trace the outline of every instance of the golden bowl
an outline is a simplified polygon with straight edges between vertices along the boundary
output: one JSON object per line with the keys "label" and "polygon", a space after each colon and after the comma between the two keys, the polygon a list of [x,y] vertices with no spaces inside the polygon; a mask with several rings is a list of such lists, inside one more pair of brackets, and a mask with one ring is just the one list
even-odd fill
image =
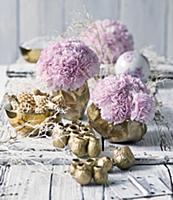
{"label": "golden bowl", "polygon": [[31,63],[37,63],[38,60],[40,56],[42,49],[34,49],[26,48],[23,46],[18,47],[20,48],[21,53],[25,60]]}
{"label": "golden bowl", "polygon": [[20,134],[24,136],[36,136],[38,133],[38,131],[35,131],[37,129],[38,130],[37,125],[41,124],[44,120],[53,114],[52,112],[48,111],[44,113],[26,113],[16,112],[10,109],[10,105],[6,105],[5,107],[5,111],[7,115],[9,122],[10,123],[12,127],[14,127],[16,131]]}

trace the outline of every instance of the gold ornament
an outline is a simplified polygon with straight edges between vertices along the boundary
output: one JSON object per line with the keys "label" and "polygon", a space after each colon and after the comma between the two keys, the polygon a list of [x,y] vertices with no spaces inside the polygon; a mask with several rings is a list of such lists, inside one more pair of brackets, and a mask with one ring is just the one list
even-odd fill
{"label": "gold ornament", "polygon": [[108,176],[107,171],[106,171],[100,166],[95,166],[94,169],[94,179],[95,183],[100,184],[106,184],[108,179]]}
{"label": "gold ornament", "polygon": [[92,173],[93,175],[94,171],[94,166],[96,165],[97,161],[95,158],[89,158],[91,159],[87,159],[85,163],[88,168]]}
{"label": "gold ornament", "polygon": [[121,124],[115,125],[113,123],[109,123],[109,122],[101,118],[101,116],[99,108],[93,104],[91,104],[88,109],[87,112],[88,117],[90,125],[99,133],[104,137],[109,139],[109,141],[114,143],[129,142],[135,142],[141,140],[142,138],[145,134],[147,130],[147,129],[146,125],[135,121],[126,121]]}
{"label": "gold ornament", "polygon": [[73,159],[71,164],[70,167],[70,173],[73,177],[75,175],[75,171],[77,167],[78,164],[81,163],[83,163],[78,159]]}
{"label": "gold ornament", "polygon": [[103,158],[99,158],[97,162],[97,165],[102,167],[106,172],[107,170],[107,172],[111,170],[113,166],[113,162],[111,158],[107,157],[101,157]]}
{"label": "gold ornament", "polygon": [[76,169],[75,172],[74,177],[77,182],[82,185],[87,185],[91,182],[92,178],[92,172],[88,169],[84,163],[79,163],[81,164],[78,164]]}
{"label": "gold ornament", "polygon": [[74,143],[75,138],[77,137],[81,137],[82,136],[78,133],[80,132],[75,131],[71,133],[70,132],[70,137],[68,143],[69,147],[72,148],[72,146]]}
{"label": "gold ornament", "polygon": [[113,154],[114,160],[115,165],[121,169],[128,169],[134,165],[135,163],[135,158],[132,152],[128,146],[124,146],[126,147],[118,147],[114,150]]}
{"label": "gold ornament", "polygon": [[20,46],[20,49],[21,53],[26,61],[30,62],[31,63],[37,63],[37,62],[39,58],[41,53],[41,49],[28,49],[22,46]]}
{"label": "gold ornament", "polygon": [[78,136],[79,137],[74,137],[73,142],[71,145],[71,149],[74,154],[79,157],[83,157],[87,155],[87,147],[88,141],[83,138]]}
{"label": "gold ornament", "polygon": [[93,136],[90,136],[89,138],[88,149],[87,147],[88,156],[92,158],[96,157],[100,154],[101,150],[101,148],[100,139]]}

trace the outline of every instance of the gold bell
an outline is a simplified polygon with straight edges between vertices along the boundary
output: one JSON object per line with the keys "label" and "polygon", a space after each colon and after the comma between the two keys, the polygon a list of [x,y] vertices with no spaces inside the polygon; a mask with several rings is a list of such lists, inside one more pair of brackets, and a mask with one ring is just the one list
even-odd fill
{"label": "gold bell", "polygon": [[108,179],[108,176],[107,171],[106,171],[100,166],[94,166],[94,181],[98,184],[106,184]]}
{"label": "gold bell", "polygon": [[74,177],[77,182],[82,185],[86,185],[90,183],[92,179],[92,172],[88,169],[84,163],[79,163],[77,166],[76,171],[75,169]]}
{"label": "gold bell", "polygon": [[90,136],[89,138],[88,149],[87,147],[89,157],[93,158],[98,156],[100,154],[101,150],[101,148],[100,139],[92,136]]}
{"label": "gold bell", "polygon": [[70,167],[70,173],[73,177],[74,176],[76,168],[79,163],[80,163],[82,162],[78,159],[73,159],[71,164]]}
{"label": "gold bell", "polygon": [[83,138],[78,136],[79,137],[74,137],[73,142],[71,145],[71,149],[74,154],[79,157],[84,157],[87,153],[87,147],[88,141]]}
{"label": "gold bell", "polygon": [[79,133],[80,132],[75,131],[70,133],[70,137],[68,143],[69,147],[71,148],[74,142],[75,138],[81,136]]}
{"label": "gold bell", "polygon": [[98,158],[97,165],[102,167],[106,172],[107,170],[107,172],[111,170],[113,166],[113,162],[111,158],[107,157],[103,157],[99,159]]}
{"label": "gold bell", "polygon": [[97,160],[94,158],[89,158],[91,159],[87,159],[85,163],[88,168],[92,173],[93,175],[94,167],[96,164]]}

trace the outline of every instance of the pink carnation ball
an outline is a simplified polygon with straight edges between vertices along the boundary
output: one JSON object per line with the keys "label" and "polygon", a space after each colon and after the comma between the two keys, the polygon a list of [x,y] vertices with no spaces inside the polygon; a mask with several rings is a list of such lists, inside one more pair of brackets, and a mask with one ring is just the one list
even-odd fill
{"label": "pink carnation ball", "polygon": [[42,80],[46,82],[49,87],[54,90],[62,89],[65,90],[75,90],[81,87],[88,79],[92,77],[99,72],[99,66],[100,64],[97,55],[87,46],[81,41],[77,40],[65,40],[61,41],[55,42],[49,46],[42,51],[41,55],[37,64],[39,74]]}
{"label": "pink carnation ball", "polygon": [[127,120],[137,121],[139,122],[146,123],[154,117],[155,109],[155,105],[154,98],[150,95],[149,91],[145,85],[139,78],[133,77],[129,75],[122,74],[117,76],[109,76],[99,81],[94,89],[91,94],[91,101],[100,109],[101,113],[101,117],[106,120],[115,124],[120,124]]}
{"label": "pink carnation ball", "polygon": [[82,40],[96,52],[98,56],[101,63],[104,64],[110,64],[115,63],[119,56],[123,53],[127,51],[133,50],[133,46],[134,44],[132,35],[129,32],[126,26],[117,21],[106,19],[102,21],[99,20],[94,22],[90,25],[89,26],[86,31],[84,31],[81,35],[81,40]]}

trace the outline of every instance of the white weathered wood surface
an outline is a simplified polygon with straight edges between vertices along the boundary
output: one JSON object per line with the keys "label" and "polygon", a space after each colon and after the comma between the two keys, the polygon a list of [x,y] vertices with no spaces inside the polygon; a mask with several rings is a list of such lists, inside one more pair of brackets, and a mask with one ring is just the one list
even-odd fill
{"label": "white weathered wood surface", "polygon": [[[72,179],[68,172],[69,164],[74,156],[69,151],[61,151],[57,150],[53,147],[51,138],[21,138],[10,140],[10,142],[0,144],[0,199],[5,200],[28,200],[32,199],[41,200],[55,199],[60,200],[90,200],[94,199],[98,200],[125,199],[134,199],[136,198],[146,200],[149,195],[151,200],[169,200],[173,199],[171,195],[173,191],[173,128],[172,122],[173,118],[173,108],[172,104],[173,94],[173,80],[169,79],[165,80],[161,80],[158,85],[157,98],[163,105],[161,111],[165,118],[165,122],[167,122],[169,129],[164,125],[160,126],[154,121],[149,124],[148,131],[143,140],[135,144],[129,144],[135,155],[136,161],[136,165],[127,171],[121,171],[115,166],[109,176],[109,183],[104,186],[92,185],[82,187]],[[16,87],[27,83],[27,80],[31,80],[33,85],[35,80],[30,76],[29,78],[9,78],[5,90],[15,91]],[[0,137],[9,133],[8,124],[2,108],[0,114],[0,120],[5,126],[5,130],[1,130]],[[32,71],[34,68],[32,64],[30,70],[24,65],[20,65],[9,66],[8,69],[15,72],[23,71]],[[101,154],[111,156],[114,148],[117,144],[111,144],[105,141],[105,151]],[[164,65],[157,68],[160,70],[170,68]],[[29,89],[29,84],[25,86]],[[138,182],[142,183],[139,186]]]}
{"label": "white weathered wood surface", "polygon": [[33,37],[45,35],[53,35],[55,36],[61,33],[73,20],[73,19],[78,20],[86,17],[86,11],[94,19],[103,19],[107,18],[120,20],[125,23],[134,36],[135,46],[138,48],[149,45],[154,46],[157,52],[163,55],[173,58],[173,41],[172,37],[173,33],[173,11],[173,0],[96,0],[64,0],[9,0],[0,0],[0,47],[1,51],[0,58],[0,64],[11,63],[19,56],[18,47],[20,43],[33,38]]}

